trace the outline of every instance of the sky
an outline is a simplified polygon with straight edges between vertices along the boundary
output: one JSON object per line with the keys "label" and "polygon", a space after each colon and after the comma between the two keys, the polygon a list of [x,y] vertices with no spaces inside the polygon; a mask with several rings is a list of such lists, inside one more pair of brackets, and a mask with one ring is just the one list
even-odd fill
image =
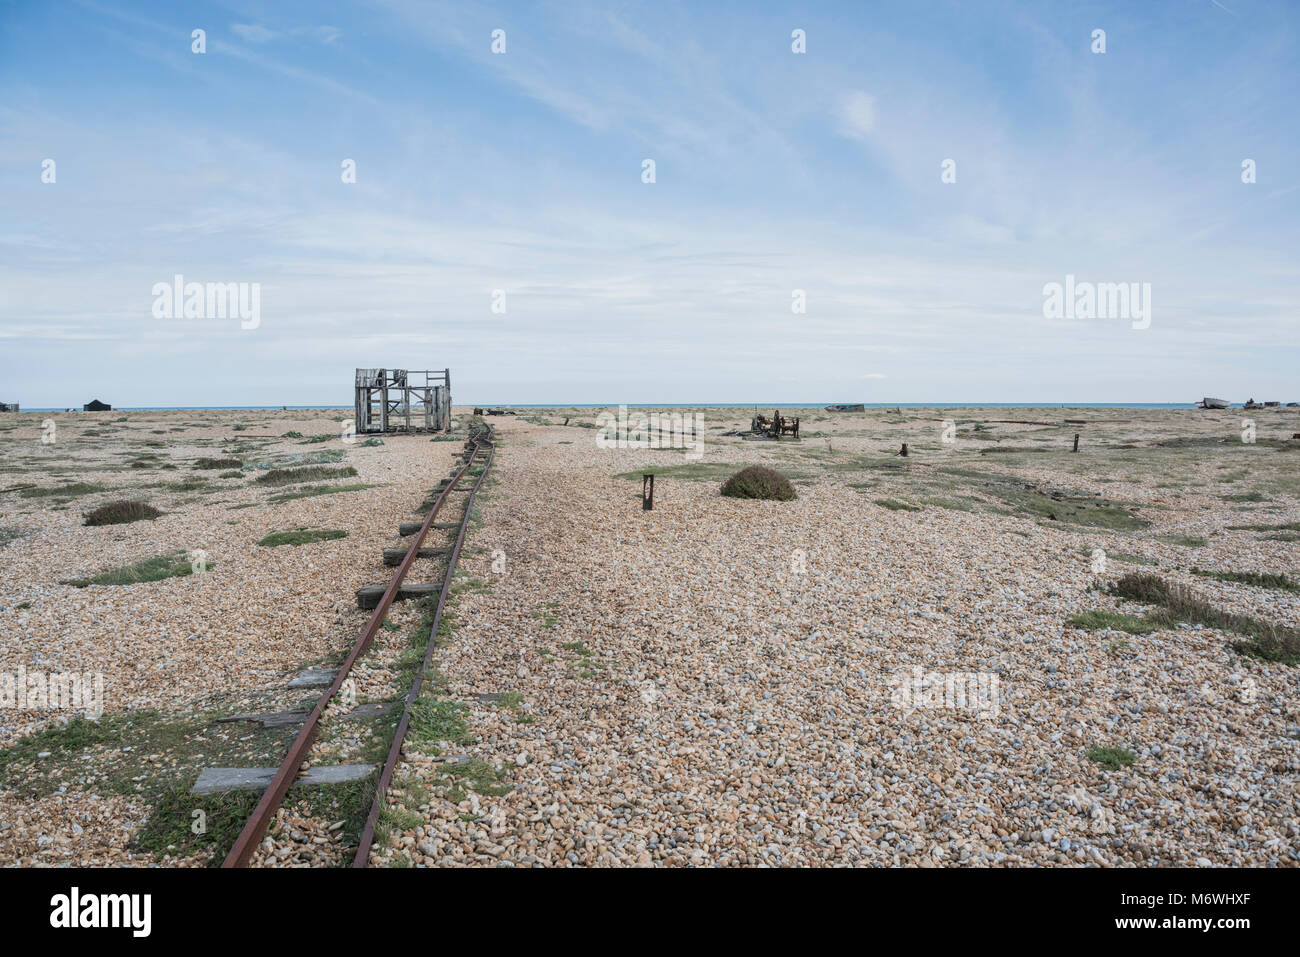
{"label": "sky", "polygon": [[[594,3],[282,2],[0,2],[0,399],[32,408],[76,406],[96,397],[118,406],[350,404],[354,367],[451,368],[456,403],[934,402],[1300,400],[1300,35],[1300,3],[1217,0],[1165,2]],[[1149,322],[1045,315],[1045,285],[1073,282],[1150,284]],[[258,321],[166,312],[157,287],[184,282],[257,284]]]}

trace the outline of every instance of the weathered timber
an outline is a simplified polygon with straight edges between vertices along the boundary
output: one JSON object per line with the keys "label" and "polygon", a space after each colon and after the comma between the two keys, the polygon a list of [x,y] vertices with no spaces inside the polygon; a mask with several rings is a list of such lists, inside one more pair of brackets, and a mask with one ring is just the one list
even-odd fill
{"label": "weathered timber", "polygon": [[[383,565],[393,567],[398,566],[406,556],[409,550],[404,548],[384,548],[383,553]],[[449,549],[443,548],[421,547],[418,552],[418,558],[433,558],[442,557],[448,554]]]}
{"label": "weathered timber", "polygon": [[[395,600],[409,600],[437,594],[443,588],[441,583],[401,584]],[[371,610],[377,607],[388,586],[366,586],[356,591],[356,596],[359,609],[364,610]]]}

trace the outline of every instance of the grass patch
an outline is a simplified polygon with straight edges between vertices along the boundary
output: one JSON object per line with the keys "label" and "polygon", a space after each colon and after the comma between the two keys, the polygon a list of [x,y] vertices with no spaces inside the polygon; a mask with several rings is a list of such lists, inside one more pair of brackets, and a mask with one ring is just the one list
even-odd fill
{"label": "grass patch", "polygon": [[538,620],[543,629],[552,629],[558,624],[559,616],[559,604],[555,602],[546,602],[538,606],[533,612],[533,617]]}
{"label": "grass patch", "polygon": [[491,796],[503,796],[513,789],[513,785],[508,783],[508,774],[504,770],[496,768],[481,759],[475,758],[466,763],[450,765],[442,765],[434,782],[434,786],[445,790],[447,799],[453,803],[459,803],[465,800],[470,792]]}
{"label": "grass patch", "polygon": [[29,488],[20,490],[19,495],[24,498],[42,498],[46,497],[72,499],[103,491],[103,486],[89,483],[70,483],[60,486]]}
{"label": "grass patch", "polygon": [[1160,607],[1175,620],[1197,624],[1242,635],[1246,640],[1232,643],[1232,648],[1239,653],[1265,661],[1293,665],[1300,664],[1300,631],[1248,616],[1224,611],[1213,606],[1190,589],[1180,585],[1172,584],[1152,573],[1130,573],[1121,577],[1110,589],[1110,594]]}
{"label": "grass patch", "polygon": [[418,701],[412,710],[409,732],[410,736],[423,747],[432,749],[435,754],[441,753],[437,745],[442,742],[462,746],[472,744],[475,740],[469,731],[465,717],[469,709],[465,704],[436,696],[425,696]]}
{"label": "grass patch", "polygon": [[[119,586],[158,581],[174,577],[185,577],[194,572],[186,551],[177,551],[171,553],[142,559],[130,565],[98,574],[92,577],[70,580],[64,583],[80,588],[92,585]],[[206,567],[210,570],[215,566],[209,562]]]}
{"label": "grass patch", "polygon": [[[261,797],[258,791],[232,791],[224,794],[192,795],[188,784],[168,788],[154,804],[150,818],[137,837],[135,846],[160,858],[169,853],[176,856],[191,856],[204,851],[213,851],[212,866],[218,865],[235,841]],[[195,811],[202,811],[203,833],[194,834]]]}
{"label": "grass patch", "polygon": [[160,511],[145,503],[136,501],[118,501],[103,505],[86,514],[84,518],[84,525],[89,526],[117,525],[144,520],[152,520],[162,515]]}
{"label": "grass patch", "polygon": [[350,485],[328,486],[310,486],[290,492],[272,496],[268,500],[272,505],[296,499],[364,490],[375,486],[367,484],[352,484]]}
{"label": "grass patch", "polygon": [[874,504],[892,511],[909,511],[914,512],[922,510],[920,506],[916,506],[891,498],[873,500]]}
{"label": "grass patch", "polygon": [[258,545],[268,547],[275,547],[284,545],[297,546],[322,541],[336,540],[348,537],[348,532],[343,530],[320,529],[314,530],[300,529],[270,533],[259,541]]}
{"label": "grass patch", "polygon": [[1111,770],[1118,770],[1131,765],[1136,761],[1136,756],[1131,750],[1120,747],[1093,747],[1088,750],[1087,757]]}
{"label": "grass patch", "polygon": [[243,464],[241,460],[237,458],[219,458],[203,457],[195,461],[195,469],[203,470],[236,469],[240,468]]}
{"label": "grass patch", "polygon": [[207,479],[199,476],[190,476],[178,483],[172,483],[165,486],[168,490],[176,492],[185,492],[207,490],[210,486]]}
{"label": "grass patch", "polygon": [[1253,524],[1228,526],[1228,530],[1242,530],[1262,532],[1267,531],[1291,531],[1300,532],[1300,522],[1289,522],[1272,525],[1268,524]]}
{"label": "grass patch", "polygon": [[1189,570],[1194,574],[1199,576],[1227,582],[1250,585],[1256,587],[1292,591],[1300,591],[1300,583],[1290,579],[1284,574],[1248,572],[1216,571],[1204,570],[1194,567]]}
{"label": "grass patch", "polygon": [[270,470],[254,479],[255,484],[274,487],[355,476],[359,473],[351,466],[330,467],[317,465],[295,468],[279,468]]}

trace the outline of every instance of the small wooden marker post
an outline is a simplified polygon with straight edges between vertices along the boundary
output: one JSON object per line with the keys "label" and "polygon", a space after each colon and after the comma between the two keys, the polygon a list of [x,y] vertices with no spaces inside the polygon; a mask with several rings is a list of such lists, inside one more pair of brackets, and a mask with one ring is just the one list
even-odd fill
{"label": "small wooden marker post", "polygon": [[653,510],[654,486],[654,481],[655,477],[653,473],[643,473],[643,481],[642,500],[643,510]]}
{"label": "small wooden marker post", "polygon": [[1079,444],[1080,434],[1075,432],[1074,438],[1073,447],[1072,451],[1076,453],[1079,451]]}

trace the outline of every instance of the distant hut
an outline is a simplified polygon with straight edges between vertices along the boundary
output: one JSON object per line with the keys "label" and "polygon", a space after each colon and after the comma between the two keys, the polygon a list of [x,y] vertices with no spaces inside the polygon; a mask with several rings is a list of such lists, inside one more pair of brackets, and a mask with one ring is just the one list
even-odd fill
{"label": "distant hut", "polygon": [[0,402],[0,413],[11,412],[15,413],[19,412],[19,403],[6,403]]}
{"label": "distant hut", "polygon": [[112,406],[104,403],[97,399],[88,403],[83,406],[83,411],[90,412],[112,411]]}

